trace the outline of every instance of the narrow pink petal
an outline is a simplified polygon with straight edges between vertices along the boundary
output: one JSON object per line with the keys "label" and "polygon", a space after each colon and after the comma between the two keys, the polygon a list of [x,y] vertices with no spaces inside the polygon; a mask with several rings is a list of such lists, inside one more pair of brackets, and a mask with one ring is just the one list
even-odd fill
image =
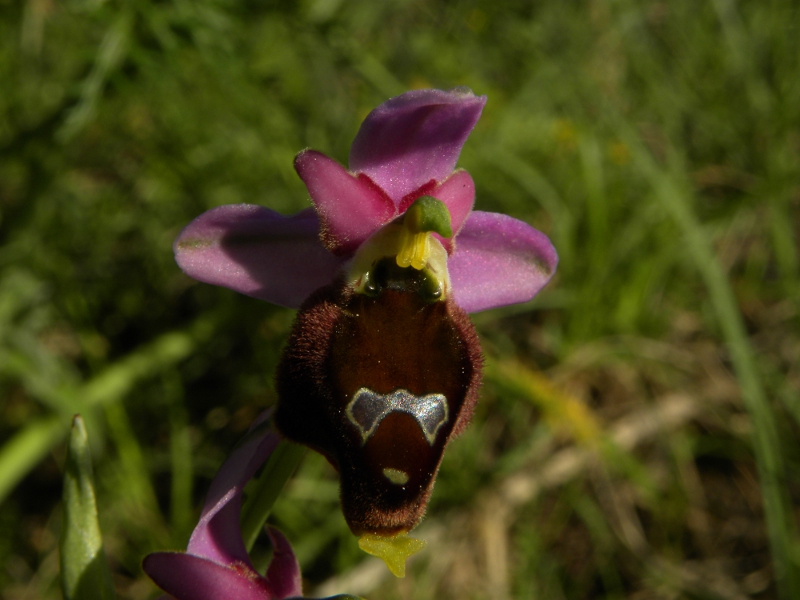
{"label": "narrow pink petal", "polygon": [[350,150],[349,167],[351,171],[366,174],[396,202],[431,179],[438,181],[445,179],[453,170],[466,140],[479,118],[486,100],[485,96],[476,97],[470,90],[457,89],[452,91],[430,90],[414,90],[391,99],[372,111],[363,122]]}
{"label": "narrow pink petal", "polygon": [[441,200],[449,208],[452,229],[455,236],[462,229],[473,207],[475,198],[475,188],[473,180],[469,173],[463,170],[458,170],[432,190],[429,195]]}
{"label": "narrow pink petal", "polygon": [[477,211],[471,213],[457,238],[455,251],[448,261],[454,300],[468,312],[476,312],[496,307],[528,301],[535,296],[554,274],[558,260],[556,252],[547,236],[525,223],[502,214]]}
{"label": "narrow pink petal", "polygon": [[242,501],[242,491],[244,486],[271,454],[280,440],[280,436],[267,421],[271,413],[265,412],[257,420],[246,437],[234,450],[219,470],[210,487],[200,519],[191,536],[187,550],[189,554],[206,558],[223,565],[236,563],[251,564],[242,538],[239,521]]}
{"label": "narrow pink petal", "polygon": [[445,239],[438,235],[434,234],[443,244],[449,254],[453,252],[456,237],[463,226],[473,207],[475,198],[475,192],[474,183],[469,173],[463,170],[458,170],[431,191],[429,195],[441,200],[449,209],[453,234],[451,238]]}
{"label": "narrow pink petal", "polygon": [[322,224],[321,238],[324,244],[332,252],[338,255],[349,255],[365,240],[382,225],[392,219],[397,211],[395,204],[377,185],[364,176],[358,177],[350,173],[337,162],[318,152],[306,149],[295,158],[295,169],[305,184],[316,207]]}
{"label": "narrow pink petal", "polygon": [[331,282],[343,261],[329,253],[319,241],[319,222],[313,210],[309,209],[288,217],[261,206],[240,204],[222,206],[211,210],[194,219],[181,233],[175,241],[174,250],[177,263],[186,274],[200,281],[221,286],[280,305],[296,308],[315,290]]}
{"label": "narrow pink petal", "polygon": [[158,552],[147,555],[142,564],[143,569],[159,587],[178,600],[272,600],[278,598],[272,591],[267,581],[247,566],[239,565],[232,567],[224,567],[209,560],[182,553]]}
{"label": "narrow pink petal", "polygon": [[302,579],[300,567],[290,544],[286,537],[277,529],[273,527],[268,527],[268,533],[273,546],[273,557],[267,572],[267,578],[277,598],[285,598],[297,596],[302,596]]}

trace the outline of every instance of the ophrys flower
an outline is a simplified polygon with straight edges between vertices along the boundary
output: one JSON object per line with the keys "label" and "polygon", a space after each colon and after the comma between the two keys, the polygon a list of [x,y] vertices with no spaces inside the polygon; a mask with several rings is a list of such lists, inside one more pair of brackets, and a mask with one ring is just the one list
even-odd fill
{"label": "ophrys flower", "polygon": [[299,153],[294,166],[307,187],[315,208],[289,217],[252,205],[223,206],[202,215],[183,231],[174,245],[179,265],[192,277],[300,310],[276,376],[279,399],[275,422],[285,436],[322,452],[341,473],[343,512],[354,533],[390,536],[411,530],[422,518],[446,444],[469,423],[480,384],[481,356],[477,335],[466,313],[530,300],[554,274],[558,256],[546,236],[521,221],[500,214],[472,211],[476,189],[468,172],[454,169],[461,149],[487,101],[467,91],[418,90],[390,99],[367,116],[352,146],[348,170],[319,152],[308,150]]}

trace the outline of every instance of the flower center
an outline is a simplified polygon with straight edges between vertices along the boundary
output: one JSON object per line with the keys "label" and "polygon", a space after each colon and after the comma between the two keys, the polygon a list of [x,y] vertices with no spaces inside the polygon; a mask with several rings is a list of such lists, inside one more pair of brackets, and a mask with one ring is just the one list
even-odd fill
{"label": "flower center", "polygon": [[413,203],[400,220],[393,221],[380,229],[360,247],[348,271],[348,280],[357,293],[373,296],[379,295],[382,290],[387,288],[418,293],[429,302],[444,301],[450,285],[447,267],[447,253],[440,241],[431,234],[435,233],[443,237],[452,237],[452,231],[449,211],[442,201],[429,196],[422,196]]}
{"label": "flower center", "polygon": [[412,267],[418,270],[424,269],[431,257],[431,232],[435,232],[445,238],[452,237],[452,231],[450,214],[443,202],[430,196],[421,196],[409,207],[404,216],[400,243],[401,247],[396,259],[398,267]]}

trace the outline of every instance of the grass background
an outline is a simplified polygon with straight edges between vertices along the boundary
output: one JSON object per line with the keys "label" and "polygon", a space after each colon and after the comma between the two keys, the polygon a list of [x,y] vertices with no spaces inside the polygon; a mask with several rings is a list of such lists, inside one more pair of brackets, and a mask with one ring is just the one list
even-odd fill
{"label": "grass background", "polygon": [[550,235],[562,259],[555,279],[533,303],[474,315],[489,363],[480,406],[470,430],[449,447],[421,535],[430,543],[401,581],[361,553],[338,511],[336,476],[320,457],[309,455],[271,517],[295,543],[310,594],[348,591],[374,598],[630,598],[800,598],[800,553],[796,525],[800,495],[800,340],[798,240],[800,233],[800,5],[790,0],[436,1],[0,0],[0,598],[56,598],[61,475],[70,416],[83,413],[93,446],[101,521],[120,598],[151,599],[157,592],[138,566],[145,552],[184,547],[213,473],[256,415],[275,401],[272,374],[294,312],[187,279],[172,261],[171,242],[183,226],[206,209],[236,201],[262,204],[287,213],[308,206],[307,193],[291,167],[295,153],[310,146],[344,162],[358,125],[370,108],[410,88],[468,86],[490,100],[460,159],[477,184],[477,207],[522,218]]}

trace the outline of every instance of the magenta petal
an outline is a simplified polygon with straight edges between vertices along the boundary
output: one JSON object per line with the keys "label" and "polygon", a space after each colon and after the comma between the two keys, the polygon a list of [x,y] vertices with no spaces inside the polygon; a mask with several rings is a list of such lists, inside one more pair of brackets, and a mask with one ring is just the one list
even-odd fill
{"label": "magenta petal", "polygon": [[178,600],[218,600],[222,599],[241,600],[272,600],[280,597],[274,595],[267,581],[249,568],[242,565],[226,567],[205,559],[182,553],[158,552],[147,555],[142,564],[143,569],[159,587]]}
{"label": "magenta petal", "polygon": [[525,223],[502,214],[477,211],[471,213],[457,238],[455,251],[448,261],[454,300],[469,313],[511,304],[525,302],[533,298],[554,274],[558,260],[556,252],[547,236]]}
{"label": "magenta petal", "polygon": [[411,91],[391,99],[374,109],[365,119],[351,147],[349,165],[351,171],[366,174],[396,202],[430,180],[442,181],[453,171],[463,145],[479,118],[486,100],[485,96],[476,97],[470,90],[457,89],[452,91],[430,90]]}
{"label": "magenta petal", "polygon": [[473,207],[475,198],[475,187],[471,176],[466,171],[460,170],[454,173],[428,194],[440,200],[448,207],[451,218],[451,224],[454,235],[457,235],[465,223]]}
{"label": "magenta petal", "polygon": [[268,533],[273,546],[273,557],[267,572],[267,579],[275,594],[279,598],[285,598],[297,596],[302,596],[302,579],[300,566],[295,556],[290,543],[280,531],[273,527],[268,527]]}
{"label": "magenta petal", "polygon": [[330,254],[319,241],[319,222],[313,210],[309,209],[288,217],[261,206],[239,204],[222,206],[211,210],[194,219],[180,234],[174,244],[176,261],[184,272],[197,280],[230,288],[236,291],[280,305],[296,308],[315,290],[331,282],[343,261]]}
{"label": "magenta petal", "polygon": [[238,562],[249,565],[250,561],[241,534],[239,521],[242,501],[242,490],[257,470],[267,459],[278,444],[280,437],[267,422],[270,412],[265,412],[257,420],[246,437],[234,450],[221,467],[211,484],[200,519],[191,536],[187,550],[189,554],[204,557],[223,565],[227,565]]}
{"label": "magenta petal", "polygon": [[380,188],[367,178],[354,176],[337,162],[318,152],[306,149],[295,158],[295,169],[305,184],[316,207],[322,224],[322,241],[329,250],[339,255],[345,255],[351,253],[379,227],[393,218],[397,210],[393,202]]}

